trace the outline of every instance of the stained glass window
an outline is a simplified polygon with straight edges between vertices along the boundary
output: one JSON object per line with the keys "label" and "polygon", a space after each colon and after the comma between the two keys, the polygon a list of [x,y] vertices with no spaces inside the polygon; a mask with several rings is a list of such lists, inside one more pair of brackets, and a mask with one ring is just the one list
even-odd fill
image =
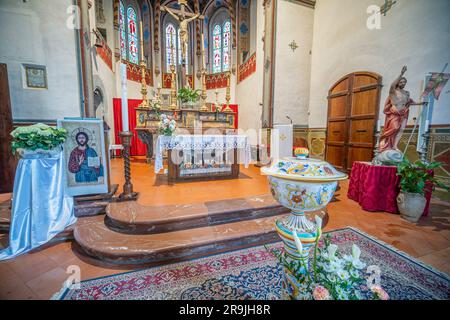
{"label": "stained glass window", "polygon": [[[165,43],[166,51],[165,53],[166,69],[169,74],[170,70],[170,66],[172,65],[172,52],[171,47],[173,43],[174,49],[173,53],[175,61],[177,66],[182,64],[182,51],[180,34],[180,30],[173,25],[175,24],[169,23],[165,29]],[[189,69],[189,45],[186,48],[186,62],[185,60],[186,68],[187,73]]]}
{"label": "stained glass window", "polygon": [[218,24],[214,26],[213,31],[213,73],[217,73],[221,72],[222,66],[222,34],[220,24],[219,26]]}
{"label": "stained glass window", "polygon": [[120,48],[121,58],[125,60],[127,59],[126,35],[125,11],[125,7],[122,1],[120,1],[119,14],[119,22],[120,42]]}
{"label": "stained glass window", "polygon": [[136,12],[134,8],[130,6],[127,10],[128,30],[128,57],[130,62],[135,64],[139,64],[139,43],[137,29],[137,17]]}
{"label": "stained glass window", "polygon": [[125,11],[126,5],[126,1],[120,1],[119,8],[119,22],[120,44],[120,50],[121,58],[135,64],[138,64],[140,59],[139,49],[140,43],[139,44],[138,26],[139,21],[137,12],[135,8],[130,5]]}
{"label": "stained glass window", "polygon": [[228,71],[230,67],[230,50],[231,30],[231,25],[230,21],[226,21],[224,24],[223,29],[223,54],[222,71]]}
{"label": "stained glass window", "polygon": [[212,27],[211,31],[212,37],[212,46],[211,50],[212,58],[212,73],[218,73],[228,71],[230,70],[231,58],[231,23],[228,15],[223,11],[222,11],[214,17],[211,23]]}
{"label": "stained glass window", "polygon": [[[170,67],[172,64],[172,55],[176,55],[176,32],[175,28],[173,24],[168,24],[165,30],[165,36],[166,42],[165,40],[166,54],[166,64],[167,72],[170,72]],[[172,53],[172,44],[174,48]]]}

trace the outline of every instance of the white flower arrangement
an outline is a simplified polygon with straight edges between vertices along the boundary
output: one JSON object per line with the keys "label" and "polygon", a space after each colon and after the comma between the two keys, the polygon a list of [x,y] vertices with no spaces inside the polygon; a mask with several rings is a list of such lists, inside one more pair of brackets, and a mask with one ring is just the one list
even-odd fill
{"label": "white flower arrangement", "polygon": [[[366,275],[366,263],[360,260],[361,251],[357,245],[353,243],[351,255],[340,255],[338,246],[331,242],[331,238],[328,234],[323,240],[323,246],[319,248],[319,243],[320,235],[317,239],[314,248],[314,255],[310,264],[309,257],[298,261],[287,259],[285,254],[279,250],[267,248],[272,254],[278,258],[280,262],[289,273],[294,276],[298,283],[298,296],[294,299],[311,300],[309,299],[322,300],[357,300],[364,299],[361,290],[368,283],[364,276]],[[366,296],[373,299],[388,300],[389,296],[382,287],[378,286],[369,286]],[[292,232],[298,252],[303,252],[303,246],[296,232]],[[321,235],[322,231],[319,226],[316,233]],[[321,220],[316,225],[321,226]]]}
{"label": "white flower arrangement", "polygon": [[175,120],[165,114],[161,114],[160,121],[158,127],[158,132],[163,135],[169,136],[173,135],[177,128],[177,124]]}

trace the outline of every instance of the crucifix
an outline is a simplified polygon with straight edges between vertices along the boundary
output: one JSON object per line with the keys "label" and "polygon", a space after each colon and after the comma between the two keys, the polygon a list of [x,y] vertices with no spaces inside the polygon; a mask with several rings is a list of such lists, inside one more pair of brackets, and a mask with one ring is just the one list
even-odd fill
{"label": "crucifix", "polygon": [[177,0],[181,10],[173,9],[166,6],[161,6],[161,11],[165,11],[169,13],[173,18],[179,22],[179,31],[180,41],[182,52],[182,87],[184,88],[187,82],[186,79],[186,60],[187,50],[186,50],[188,43],[188,23],[196,19],[204,19],[204,16],[200,15],[200,13],[193,14],[193,13],[186,12],[185,6],[187,5],[187,0]]}
{"label": "crucifix", "polygon": [[292,51],[294,52],[298,47],[297,43],[296,43],[294,39],[289,45],[290,46]]}

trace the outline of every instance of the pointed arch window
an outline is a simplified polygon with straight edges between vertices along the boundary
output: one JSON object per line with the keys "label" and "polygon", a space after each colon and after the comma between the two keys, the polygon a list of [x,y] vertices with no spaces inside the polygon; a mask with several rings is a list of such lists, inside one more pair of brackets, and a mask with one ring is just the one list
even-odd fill
{"label": "pointed arch window", "polygon": [[138,27],[139,21],[137,8],[131,4],[126,7],[124,1],[120,1],[119,10],[119,24],[120,42],[120,46],[121,58],[135,64],[139,64],[140,51],[139,34]]}
{"label": "pointed arch window", "polygon": [[[180,32],[179,28],[174,23],[170,22],[165,25],[165,60],[166,72],[170,74],[170,67],[172,64],[172,54],[177,66],[182,64],[182,52]],[[187,53],[185,62],[186,66],[186,73],[189,69],[189,45],[188,43],[186,50]],[[173,47],[173,53],[172,50],[172,45]]]}
{"label": "pointed arch window", "polygon": [[231,41],[231,21],[227,10],[220,9],[216,13],[211,20],[210,25],[210,33],[211,37],[210,41],[211,45],[210,51],[211,73],[219,73],[229,71],[230,69]]}

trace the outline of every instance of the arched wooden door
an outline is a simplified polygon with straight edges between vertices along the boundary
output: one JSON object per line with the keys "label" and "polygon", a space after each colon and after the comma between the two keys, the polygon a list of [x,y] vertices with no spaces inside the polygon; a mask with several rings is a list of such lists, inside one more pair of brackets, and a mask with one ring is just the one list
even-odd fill
{"label": "arched wooden door", "polygon": [[352,165],[354,161],[371,161],[373,154],[373,149],[375,141],[374,136],[378,114],[380,99],[380,95],[382,84],[382,77],[374,73],[368,72],[357,72],[348,75],[342,78],[332,86],[329,92],[328,101],[327,136],[326,143],[326,160],[339,169],[345,171],[351,170]]}

